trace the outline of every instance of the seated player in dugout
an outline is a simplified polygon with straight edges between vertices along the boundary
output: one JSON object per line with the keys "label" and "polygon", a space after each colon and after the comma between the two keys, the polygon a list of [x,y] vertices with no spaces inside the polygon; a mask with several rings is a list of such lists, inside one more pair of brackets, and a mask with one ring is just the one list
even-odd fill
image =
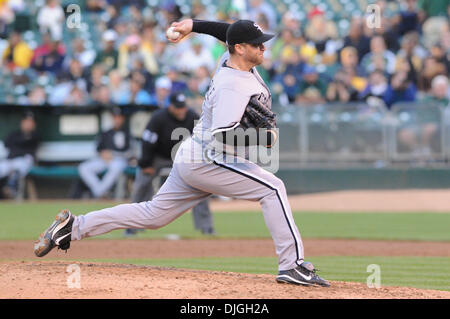
{"label": "seated player in dugout", "polygon": [[[237,20],[234,24],[187,19],[171,25],[182,35],[172,42],[177,42],[192,32],[209,34],[227,43],[228,49],[222,57],[205,98],[202,108],[202,115],[191,136],[183,142],[178,149],[171,172],[164,184],[152,200],[140,203],[124,204],[76,216],[66,209],[60,212],[53,223],[40,236],[34,247],[35,256],[43,257],[55,247],[65,250],[69,249],[71,242],[107,233],[116,229],[132,228],[141,229],[158,229],[168,224],[199,203],[214,194],[229,197],[260,202],[265,222],[272,237],[278,259],[278,269],[277,282],[300,285],[314,285],[328,287],[329,282],[319,277],[313,264],[304,260],[304,251],[300,233],[295,223],[283,181],[254,162],[236,156],[232,150],[228,155],[214,146],[221,143],[215,138],[222,136],[223,132],[236,130],[258,108],[249,105],[258,104],[266,109],[266,114],[271,115],[271,92],[255,68],[264,61],[265,42],[271,39],[274,35],[264,33],[255,22],[247,20]],[[257,121],[251,121],[257,128],[260,122],[264,123],[261,131],[275,131],[273,117],[260,114]],[[262,147],[268,147],[266,139],[255,141]],[[258,96],[258,102],[251,103],[254,96]]]}
{"label": "seated player in dugout", "polygon": [[8,151],[8,155],[6,159],[0,161],[0,190],[0,197],[13,198],[17,196],[20,179],[25,177],[31,169],[35,161],[36,152],[40,141],[36,128],[36,124],[34,114],[30,112],[26,112],[23,116],[20,123],[20,129],[12,131],[3,142]]}
{"label": "seated player in dugout", "polygon": [[131,154],[130,147],[130,136],[129,131],[126,125],[126,117],[122,108],[118,107],[114,107],[111,112],[113,117],[113,127],[109,130],[100,134],[97,140],[97,156],[80,164],[78,170],[82,181],[89,189],[91,193],[96,199],[107,195],[107,192],[111,190],[126,167]]}
{"label": "seated player in dugout", "polygon": [[[137,203],[146,201],[152,199],[154,194],[153,181],[163,168],[171,168],[173,164],[172,156],[174,155],[181,141],[191,135],[195,124],[199,117],[197,113],[186,105],[186,96],[182,93],[174,93],[169,96],[170,103],[168,107],[155,111],[145,129],[142,138],[142,148],[141,157],[138,162],[139,167],[137,171],[135,181],[133,185],[132,202]],[[194,206],[192,210],[195,229],[199,230],[206,235],[215,235],[212,216],[209,206],[209,199],[207,199]],[[137,229],[125,229],[125,235],[127,236],[136,234]],[[177,129],[184,129],[183,134],[173,136]]]}

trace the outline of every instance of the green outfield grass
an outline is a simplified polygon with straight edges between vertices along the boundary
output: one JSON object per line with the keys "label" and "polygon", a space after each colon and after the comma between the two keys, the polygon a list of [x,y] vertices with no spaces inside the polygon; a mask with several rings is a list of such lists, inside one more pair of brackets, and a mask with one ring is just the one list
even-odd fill
{"label": "green outfield grass", "polygon": [[[450,214],[435,213],[322,213],[294,212],[294,218],[304,238],[341,238],[364,239],[407,240],[450,241],[450,233],[447,228],[450,223]],[[56,202],[54,203],[25,203],[21,204],[5,203],[0,203],[0,240],[23,240],[36,239],[41,232],[49,225],[56,214],[62,208],[68,208],[76,215],[107,207],[109,204],[104,204],[65,202]],[[261,213],[249,212],[214,213],[214,220],[219,238],[261,238],[270,236]],[[153,231],[148,230],[139,234],[138,238],[160,238],[170,234],[178,234],[186,238],[193,238],[203,236],[193,229],[192,215],[188,213],[159,230]],[[122,231],[115,231],[104,235],[99,238],[122,238]]]}
{"label": "green outfield grass", "polygon": [[[440,257],[346,257],[312,257],[307,259],[320,269],[319,274],[329,280],[357,282],[366,283],[371,272],[367,272],[368,265],[380,265],[381,286],[406,286],[427,289],[450,290],[450,276],[448,272],[450,268],[450,258]],[[182,268],[249,273],[257,273],[276,274],[277,266],[277,258],[267,257],[226,258],[210,258],[178,259],[97,259],[90,262],[107,262]]]}

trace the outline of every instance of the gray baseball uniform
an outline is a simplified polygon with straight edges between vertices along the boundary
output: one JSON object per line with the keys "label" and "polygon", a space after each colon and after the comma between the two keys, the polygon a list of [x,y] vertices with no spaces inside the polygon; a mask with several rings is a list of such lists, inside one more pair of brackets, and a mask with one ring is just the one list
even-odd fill
{"label": "gray baseball uniform", "polygon": [[238,126],[250,97],[257,94],[266,106],[271,108],[271,96],[269,90],[255,68],[249,72],[228,68],[223,62],[230,57],[226,52],[221,61],[207,93],[202,108],[202,116],[195,128],[192,137],[184,141],[177,152],[172,170],[168,178],[152,201],[130,204],[125,204],[92,212],[76,217],[72,229],[72,240],[77,240],[106,233],[116,229],[129,228],[141,228],[156,229],[166,225],[199,203],[212,194],[260,202],[266,224],[272,236],[279,261],[279,270],[290,270],[303,262],[303,247],[300,234],[294,222],[284,183],[274,175],[242,157],[236,156],[234,152],[227,149],[221,152],[214,137],[214,133],[232,130]]}

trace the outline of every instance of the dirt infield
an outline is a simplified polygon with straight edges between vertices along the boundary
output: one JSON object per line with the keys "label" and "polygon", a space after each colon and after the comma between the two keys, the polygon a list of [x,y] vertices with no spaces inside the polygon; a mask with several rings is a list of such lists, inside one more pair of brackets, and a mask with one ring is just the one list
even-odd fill
{"label": "dirt infield", "polygon": [[[68,254],[54,249],[46,258],[60,261],[48,261],[34,257],[32,250],[32,241],[0,241],[0,259],[19,260],[0,263],[0,298],[187,298],[330,298],[450,298],[450,292],[400,287],[383,287],[379,289],[369,289],[366,285],[358,283],[333,282],[331,288],[298,287],[276,284],[273,275],[260,275],[236,273],[203,271],[113,264],[83,263],[76,261],[82,271],[82,289],[68,289],[66,283],[68,276],[67,267],[76,260],[94,258],[177,258],[216,256],[225,257],[254,256],[275,256],[273,242],[268,239],[247,239],[171,240],[88,240],[73,243]],[[440,242],[380,241],[330,239],[305,239],[308,256],[338,256],[347,255],[384,256],[439,256],[450,257],[450,242]]]}
{"label": "dirt infield", "polygon": [[0,298],[162,298],[192,299],[201,298],[230,298],[234,299],[249,298],[281,298],[285,299],[332,298],[450,298],[450,292],[399,287],[383,287],[379,289],[369,289],[366,285],[358,283],[332,282],[332,287],[328,288],[294,286],[275,283],[273,275],[261,275],[152,267],[129,265],[86,263],[77,263],[81,271],[81,289],[67,287],[67,267],[70,262],[10,262],[0,264],[0,281],[1,285]]}
{"label": "dirt infield", "polygon": [[[450,190],[446,189],[423,190],[419,189],[415,190],[363,190],[330,192],[289,196],[289,201],[293,211],[330,212],[442,212],[446,213],[450,212],[450,205],[447,199],[450,198]],[[236,211],[253,210],[260,211],[259,203],[240,200],[234,200],[232,201],[214,201],[211,205],[212,211]]]}

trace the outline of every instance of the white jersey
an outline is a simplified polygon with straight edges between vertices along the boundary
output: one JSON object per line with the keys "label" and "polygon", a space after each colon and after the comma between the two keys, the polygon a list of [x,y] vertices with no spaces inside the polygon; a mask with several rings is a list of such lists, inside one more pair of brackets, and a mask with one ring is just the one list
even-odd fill
{"label": "white jersey", "polygon": [[[268,108],[271,109],[271,95],[269,89],[262,79],[255,67],[248,71],[241,71],[226,66],[225,63],[229,58],[229,53],[226,52],[221,59],[208,91],[205,95],[205,99],[202,106],[202,114],[199,121],[193,130],[192,141],[187,139],[186,144],[190,143],[192,148],[192,142],[201,143],[203,147],[200,151],[191,152],[191,158],[193,154],[196,160],[200,159],[199,156],[204,160],[205,148],[210,149],[218,148],[213,135],[217,133],[235,129],[239,124],[250,99],[254,95],[258,95],[258,99]],[[230,150],[231,147],[225,146],[225,153],[233,154],[235,152]],[[224,146],[220,142],[220,146],[223,150]]]}

